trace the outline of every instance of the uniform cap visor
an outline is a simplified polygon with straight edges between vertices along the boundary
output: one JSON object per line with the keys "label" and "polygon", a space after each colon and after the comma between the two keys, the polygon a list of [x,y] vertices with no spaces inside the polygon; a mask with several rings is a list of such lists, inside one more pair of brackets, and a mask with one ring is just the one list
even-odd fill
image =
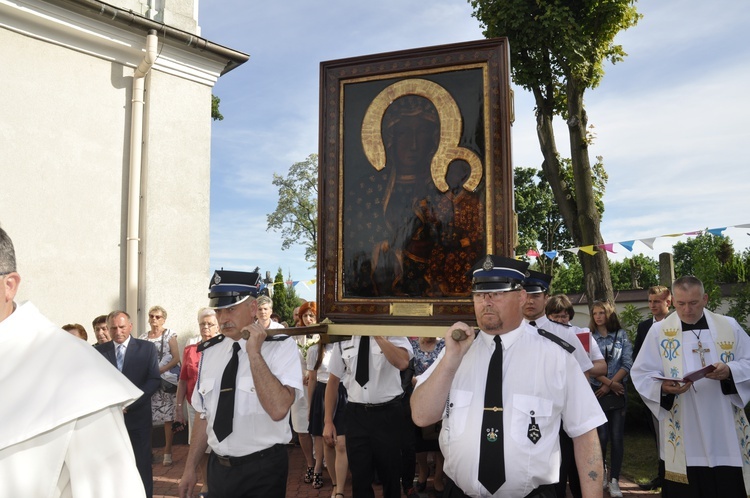
{"label": "uniform cap visor", "polygon": [[209,302],[208,307],[213,309],[217,309],[226,308],[240,303],[246,300],[250,296],[246,294],[241,296],[227,296],[225,295],[212,297],[209,293]]}
{"label": "uniform cap visor", "polygon": [[521,288],[520,281],[508,281],[507,279],[497,280],[484,279],[481,281],[472,281],[472,292],[476,293],[489,292],[508,292],[522,289]]}
{"label": "uniform cap visor", "polygon": [[209,299],[208,308],[219,309],[229,307],[240,303],[251,296],[257,296],[258,292],[257,287],[245,285],[225,284],[220,284],[212,287],[208,295]]}
{"label": "uniform cap visor", "polygon": [[543,286],[532,284],[530,285],[524,285],[523,288],[525,289],[527,293],[532,294],[539,293],[543,293],[547,291],[547,288]]}

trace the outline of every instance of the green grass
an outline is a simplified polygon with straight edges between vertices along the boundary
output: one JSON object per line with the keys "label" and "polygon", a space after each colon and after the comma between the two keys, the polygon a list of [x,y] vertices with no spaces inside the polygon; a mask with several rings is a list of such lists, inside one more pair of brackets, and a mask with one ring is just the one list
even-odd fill
{"label": "green grass", "polygon": [[635,482],[639,484],[649,482],[657,475],[658,467],[658,456],[655,441],[650,432],[646,429],[626,427],[624,442],[624,454],[622,474]]}

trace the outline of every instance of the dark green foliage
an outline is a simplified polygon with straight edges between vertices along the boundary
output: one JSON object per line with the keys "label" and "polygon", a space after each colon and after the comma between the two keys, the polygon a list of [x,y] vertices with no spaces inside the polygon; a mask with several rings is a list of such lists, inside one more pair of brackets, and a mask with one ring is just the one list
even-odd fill
{"label": "dark green foliage", "polygon": [[281,321],[285,321],[288,325],[293,325],[293,312],[294,308],[300,305],[301,301],[292,285],[287,285],[284,280],[282,269],[279,268],[275,277],[273,285],[274,290],[273,295],[273,310],[281,317]]}
{"label": "dark green foliage", "polygon": [[211,116],[214,121],[220,121],[224,119],[224,118],[219,109],[220,103],[220,98],[212,94],[211,111]]}
{"label": "dark green foliage", "polygon": [[635,342],[638,324],[645,318],[633,304],[627,304],[622,312],[618,313],[618,317],[622,326],[627,332],[631,343]]}
{"label": "dark green foliage", "polygon": [[643,255],[637,254],[618,262],[610,262],[610,271],[614,290],[646,289],[654,285],[658,285],[659,273],[659,266],[658,261]]}

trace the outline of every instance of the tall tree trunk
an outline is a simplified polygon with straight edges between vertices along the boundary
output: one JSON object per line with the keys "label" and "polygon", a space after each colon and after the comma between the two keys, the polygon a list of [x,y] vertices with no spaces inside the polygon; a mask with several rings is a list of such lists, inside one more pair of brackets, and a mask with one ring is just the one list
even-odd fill
{"label": "tall tree trunk", "polygon": [[[575,84],[571,85],[569,76],[568,93],[568,124],[571,147],[571,159],[575,184],[575,196],[562,177],[559,155],[556,146],[552,122],[554,116],[551,103],[552,88],[547,89],[546,95],[540,90],[533,90],[537,107],[537,133],[541,151],[544,157],[542,168],[549,183],[563,219],[577,246],[595,245],[604,243],[600,232],[600,221],[593,192],[592,177],[588,153],[586,134],[587,119],[583,105],[583,92]],[[614,303],[614,296],[607,257],[605,251],[599,250],[594,256],[579,251],[578,256],[582,266],[584,275],[584,288],[589,304],[596,300],[607,300]]]}
{"label": "tall tree trunk", "polygon": [[[600,232],[600,218],[596,206],[593,190],[593,183],[588,151],[587,118],[583,103],[584,86],[580,85],[572,75],[568,75],[567,80],[568,128],[570,141],[571,159],[575,184],[577,212],[577,223],[580,228],[581,240],[576,242],[581,246],[596,245],[604,243]],[[604,300],[614,303],[614,294],[606,251],[598,250],[596,254],[592,255],[579,251],[578,256],[583,269],[586,295],[589,305],[595,300]]]}

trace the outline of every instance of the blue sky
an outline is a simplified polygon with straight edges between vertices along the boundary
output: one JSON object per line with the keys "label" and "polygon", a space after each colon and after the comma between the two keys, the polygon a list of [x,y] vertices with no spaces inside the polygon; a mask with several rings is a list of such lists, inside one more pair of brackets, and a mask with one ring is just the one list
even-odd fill
{"label": "blue sky", "polygon": [[[590,154],[603,156],[608,176],[602,232],[606,243],[750,223],[750,181],[747,148],[750,143],[750,97],[747,88],[750,77],[750,50],[744,33],[750,22],[750,3],[742,1],[650,0],[636,4],[644,17],[637,26],[620,34],[617,40],[629,55],[624,62],[608,67],[600,87],[586,92],[585,106],[597,137]],[[368,2],[334,0],[323,3],[295,0],[259,2],[226,0],[200,3],[201,37],[250,54],[250,61],[220,79],[213,92],[220,97],[224,121],[213,123],[211,195],[211,268],[282,270],[295,280],[308,281],[316,277],[299,246],[282,252],[280,234],[266,230],[266,216],[276,208],[277,190],[271,183],[273,172],[285,176],[290,166],[318,150],[319,68],[321,61],[450,43],[482,39],[481,27],[471,15],[470,3],[462,0],[387,0]],[[532,94],[515,87],[515,122],[512,132],[514,166],[539,167],[542,158],[536,137]],[[633,250],[655,258],[682,238],[657,238],[653,250],[637,242]],[[726,232],[739,250],[750,246],[750,229],[730,228]],[[557,145],[566,156],[567,134],[561,122],[557,122]],[[305,299],[315,299],[314,288],[296,287]],[[616,245],[619,258],[631,254]]]}

